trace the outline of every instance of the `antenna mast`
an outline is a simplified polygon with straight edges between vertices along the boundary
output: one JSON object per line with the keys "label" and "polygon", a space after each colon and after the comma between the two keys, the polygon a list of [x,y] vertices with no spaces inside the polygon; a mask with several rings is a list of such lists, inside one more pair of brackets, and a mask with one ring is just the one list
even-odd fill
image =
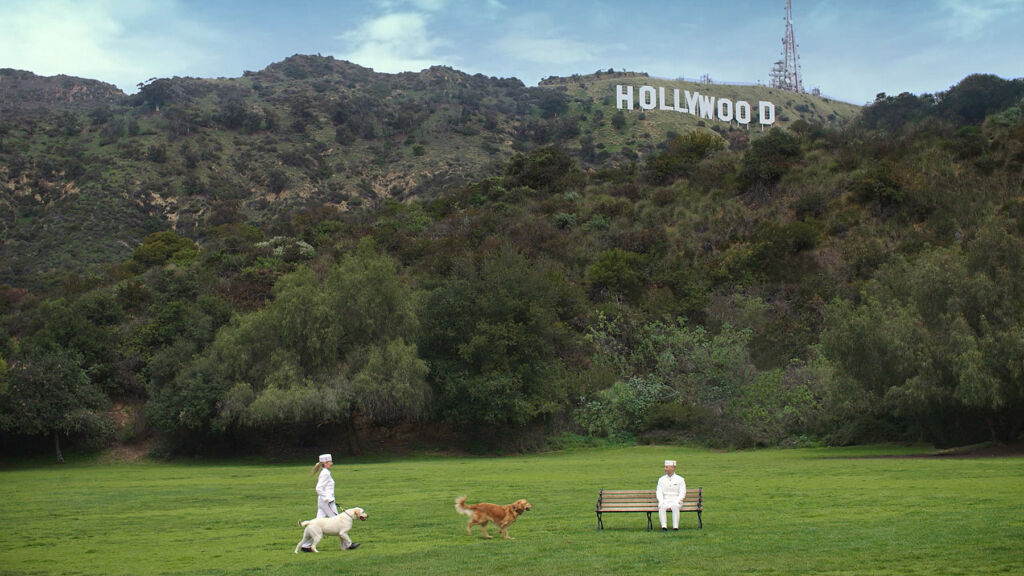
{"label": "antenna mast", "polygon": [[783,49],[783,58],[775,63],[770,74],[770,83],[772,87],[800,93],[804,92],[801,76],[799,60],[793,27],[791,0],[786,0],[785,19],[786,25],[785,34],[782,39]]}

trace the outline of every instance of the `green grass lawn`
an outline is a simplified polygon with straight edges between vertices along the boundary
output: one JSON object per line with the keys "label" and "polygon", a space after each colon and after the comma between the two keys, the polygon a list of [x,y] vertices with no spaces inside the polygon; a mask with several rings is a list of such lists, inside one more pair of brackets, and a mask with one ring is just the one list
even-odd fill
{"label": "green grass lawn", "polygon": [[[354,551],[340,552],[336,538],[322,542],[320,555],[291,553],[302,533],[295,521],[314,515],[313,453],[308,464],[218,463],[92,463],[9,467],[0,472],[0,574],[587,574],[1022,574],[1024,565],[1024,458],[901,458],[924,452],[925,448],[882,447],[724,452],[672,447],[629,447],[579,450],[517,457],[489,458],[421,457],[386,460],[338,460],[333,471],[341,504],[366,508],[370,518],[349,534],[363,546]],[[606,529],[598,532],[593,507],[598,488],[653,488],[665,458],[676,459],[688,485],[705,488],[704,530],[698,530],[695,514],[684,515],[679,533],[648,532],[643,514],[606,515]],[[465,534],[466,518],[454,512],[453,500],[460,495],[503,504],[524,497],[534,505],[510,530],[515,542]]]}

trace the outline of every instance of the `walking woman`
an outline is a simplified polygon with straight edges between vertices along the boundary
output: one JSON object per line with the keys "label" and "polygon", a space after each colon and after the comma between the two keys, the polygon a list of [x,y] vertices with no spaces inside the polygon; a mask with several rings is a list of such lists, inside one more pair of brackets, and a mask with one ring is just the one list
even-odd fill
{"label": "walking woman", "polygon": [[[334,493],[335,483],[331,474],[330,470],[333,465],[331,453],[319,455],[319,460],[314,467],[312,475],[319,477],[315,489],[317,493],[317,511],[316,518],[334,517],[338,515],[337,506]],[[312,539],[304,539],[300,544],[302,552],[311,552]],[[355,548],[357,544],[350,546],[350,548]]]}
{"label": "walking woman", "polygon": [[335,499],[335,483],[330,470],[333,465],[331,454],[320,454],[318,463],[314,466],[313,473],[314,476],[318,475],[318,480],[315,488],[318,496],[317,503],[317,518],[338,516],[338,511]]}

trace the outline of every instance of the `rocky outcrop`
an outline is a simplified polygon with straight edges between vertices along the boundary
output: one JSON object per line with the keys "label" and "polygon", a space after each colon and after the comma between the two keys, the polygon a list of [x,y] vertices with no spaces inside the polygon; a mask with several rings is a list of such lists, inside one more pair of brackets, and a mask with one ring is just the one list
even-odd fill
{"label": "rocky outcrop", "polygon": [[127,95],[114,85],[95,80],[62,75],[52,76],[40,76],[31,72],[6,68],[1,68],[0,73],[0,113],[6,118],[16,115],[25,115],[49,113],[61,108],[81,110],[120,103]]}

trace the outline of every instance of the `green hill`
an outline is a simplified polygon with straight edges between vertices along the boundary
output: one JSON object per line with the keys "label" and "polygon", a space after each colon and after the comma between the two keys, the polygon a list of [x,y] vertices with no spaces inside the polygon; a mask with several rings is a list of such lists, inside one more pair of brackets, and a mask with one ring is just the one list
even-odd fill
{"label": "green hill", "polygon": [[[630,113],[619,127],[615,123],[614,85],[622,76],[641,81],[645,75],[600,74],[549,81],[530,89],[517,80],[471,76],[440,66],[414,74],[383,74],[329,57],[295,56],[235,79],[154,78],[131,98],[100,82],[64,77],[43,78],[13,70],[0,74],[0,228],[4,235],[0,280],[19,286],[40,272],[80,270],[126,258],[147,233],[168,227],[193,238],[203,238],[203,227],[237,221],[269,222],[315,205],[344,210],[389,199],[433,198],[445,191],[497,173],[514,154],[554,143],[588,167],[646,157],[670,135],[705,126],[729,137],[757,139],[763,131],[671,112]],[[778,128],[801,120],[828,126],[844,125],[857,115],[856,107],[801,94],[785,94],[760,87],[702,86],[666,81],[666,86],[746,100],[774,99],[778,106]]]}
{"label": "green hill", "polygon": [[[3,234],[0,353],[0,440],[25,452],[64,438],[85,446],[153,438],[157,452],[286,451],[330,438],[357,453],[371,437],[406,444],[437,436],[469,451],[524,450],[545,446],[561,434],[735,446],[922,440],[941,445],[1016,441],[1024,428],[1022,379],[1024,255],[1024,82],[976,73],[941,94],[881,96],[864,108],[765,89],[663,81],[628,72],[546,80],[541,88],[436,67],[418,74],[385,75],[329,58],[297,56],[236,79],[156,79],[124,99],[43,100],[52,112],[8,113],[0,126],[0,222]],[[639,99],[664,91],[710,114],[621,108],[615,86],[629,83]],[[761,131],[762,100],[774,103],[776,124]],[[48,88],[48,80],[28,78],[37,94],[68,94]]]}
{"label": "green hill", "polygon": [[[733,132],[744,132],[755,138],[767,128],[760,125],[757,118],[757,104],[762,101],[771,102],[776,106],[776,121],[771,126],[789,128],[799,120],[820,126],[839,127],[847,125],[858,115],[860,107],[849,103],[826,99],[810,94],[788,92],[763,86],[704,83],[653,78],[635,73],[598,72],[594,74],[568,77],[548,77],[539,86],[563,92],[578,106],[592,110],[600,110],[602,118],[608,118],[620,109],[615,86],[633,87],[633,110],[627,110],[627,129],[617,130],[610,123],[604,122],[591,126],[594,139],[609,144],[614,143],[622,146],[628,143],[661,143],[669,133],[677,133],[698,128],[708,128],[724,135]],[[653,110],[645,111],[639,107],[639,91],[642,86],[654,87],[656,96],[664,93],[666,104],[673,106],[679,103],[682,108],[687,109],[686,93],[707,95],[733,102],[749,102],[753,107],[753,119],[748,125],[742,125],[735,121],[723,122],[716,117],[709,119],[694,113],[663,110],[661,99]]]}

